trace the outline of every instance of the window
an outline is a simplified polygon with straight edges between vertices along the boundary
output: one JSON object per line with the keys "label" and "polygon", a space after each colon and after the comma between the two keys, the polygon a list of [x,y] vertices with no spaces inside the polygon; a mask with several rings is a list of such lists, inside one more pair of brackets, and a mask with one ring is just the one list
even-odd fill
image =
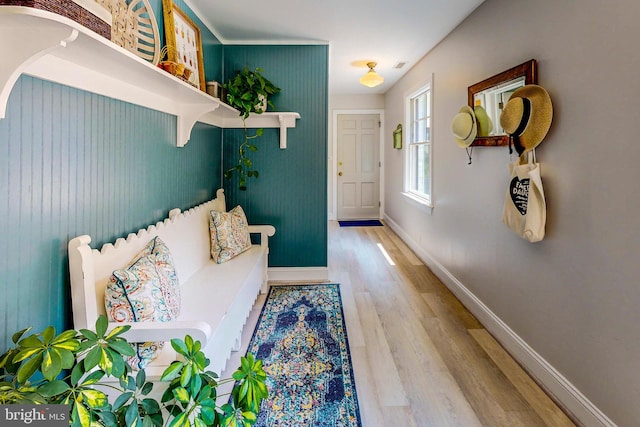
{"label": "window", "polygon": [[432,179],[431,169],[432,151],[432,130],[431,126],[432,112],[432,99],[431,82],[406,97],[407,106],[406,110],[408,135],[407,142],[408,147],[405,160],[405,191],[411,197],[428,206],[432,205],[431,195]]}

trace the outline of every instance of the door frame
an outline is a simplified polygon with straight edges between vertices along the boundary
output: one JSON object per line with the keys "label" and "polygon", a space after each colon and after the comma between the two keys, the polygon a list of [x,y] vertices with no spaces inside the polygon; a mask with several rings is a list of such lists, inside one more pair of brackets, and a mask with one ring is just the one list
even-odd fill
{"label": "door frame", "polygon": [[336,173],[338,165],[337,153],[338,135],[338,115],[342,115],[351,114],[355,115],[378,114],[380,119],[379,152],[380,169],[379,172],[379,192],[380,202],[379,219],[384,218],[384,212],[385,201],[384,192],[384,171],[385,167],[384,146],[384,128],[385,124],[384,115],[384,109],[335,109],[332,114],[332,136],[333,144],[331,144],[332,150],[329,157],[329,163],[328,167],[329,171],[328,180],[329,178],[328,186],[331,190],[332,209],[329,213],[329,220],[337,220],[337,184]]}

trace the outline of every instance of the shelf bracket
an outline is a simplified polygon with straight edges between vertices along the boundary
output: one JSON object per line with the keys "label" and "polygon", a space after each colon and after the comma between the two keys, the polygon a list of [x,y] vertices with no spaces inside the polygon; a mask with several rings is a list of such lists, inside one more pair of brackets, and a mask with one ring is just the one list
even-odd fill
{"label": "shelf bracket", "polygon": [[183,105],[177,116],[177,138],[176,143],[178,147],[184,147],[188,142],[190,138],[191,132],[197,121],[204,115],[217,109],[221,105],[218,103],[209,103],[205,104],[197,104]]}
{"label": "shelf bracket", "polygon": [[280,149],[287,149],[287,134],[288,128],[296,128],[296,119],[299,119],[300,117],[299,113],[287,112],[289,113],[273,113],[278,115],[278,120],[280,127]]}
{"label": "shelf bracket", "polygon": [[277,116],[279,121],[280,127],[280,149],[286,149],[287,147],[287,128],[284,115],[281,114]]}
{"label": "shelf bracket", "polygon": [[0,39],[4,47],[20,46],[20,49],[12,49],[10,54],[4,55],[0,63],[0,119],[5,119],[8,100],[14,86],[20,76],[29,65],[50,52],[59,48],[64,48],[78,37],[78,30],[67,27],[52,25],[44,25],[40,28],[31,28],[3,24],[0,28]]}

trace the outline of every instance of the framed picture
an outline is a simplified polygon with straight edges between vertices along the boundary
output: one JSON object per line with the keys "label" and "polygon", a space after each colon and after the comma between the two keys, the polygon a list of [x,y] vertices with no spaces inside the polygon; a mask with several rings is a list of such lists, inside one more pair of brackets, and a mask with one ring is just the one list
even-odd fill
{"label": "framed picture", "polygon": [[181,9],[174,4],[172,0],[163,0],[163,11],[165,32],[168,60],[182,64],[192,72],[189,81],[201,90],[206,92],[206,84],[204,74],[204,63],[203,59],[201,35],[199,28]]}

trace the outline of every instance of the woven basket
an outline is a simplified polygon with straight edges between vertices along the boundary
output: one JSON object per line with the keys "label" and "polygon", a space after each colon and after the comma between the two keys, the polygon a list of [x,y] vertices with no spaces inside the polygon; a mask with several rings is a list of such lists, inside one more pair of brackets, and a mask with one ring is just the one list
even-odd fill
{"label": "woven basket", "polygon": [[[158,65],[159,67],[173,75],[179,77],[183,77],[185,72],[185,65],[174,61],[169,60],[169,52],[177,53],[174,47],[169,45],[162,47],[160,54],[161,60]],[[190,69],[189,72],[190,75]]]}
{"label": "woven basket", "polygon": [[169,45],[163,47],[160,53],[160,58],[162,59],[158,64],[159,67],[165,71],[179,78],[195,87],[198,87],[192,79],[195,75],[191,69],[186,67],[184,64],[169,60],[170,56],[176,57],[178,55],[169,55],[170,52],[174,53],[177,50],[172,46],[167,46]]}

